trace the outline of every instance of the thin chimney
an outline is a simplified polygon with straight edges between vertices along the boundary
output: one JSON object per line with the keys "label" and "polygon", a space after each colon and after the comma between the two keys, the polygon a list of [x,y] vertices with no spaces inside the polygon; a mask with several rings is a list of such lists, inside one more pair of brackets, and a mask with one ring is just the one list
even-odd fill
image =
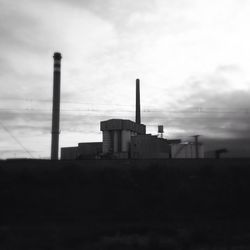
{"label": "thin chimney", "polygon": [[140,80],[138,79],[136,79],[136,123],[139,124],[141,123],[141,119],[140,106]]}
{"label": "thin chimney", "polygon": [[55,52],[53,57],[54,59],[54,63],[53,84],[53,99],[52,120],[52,129],[51,150],[51,159],[54,160],[58,160],[59,139],[60,127],[59,129],[60,115],[60,88],[61,68],[61,59],[62,57],[60,53],[56,52]]}
{"label": "thin chimney", "polygon": [[194,136],[195,140],[195,153],[197,160],[199,157],[199,144],[198,139],[200,135],[196,135]]}

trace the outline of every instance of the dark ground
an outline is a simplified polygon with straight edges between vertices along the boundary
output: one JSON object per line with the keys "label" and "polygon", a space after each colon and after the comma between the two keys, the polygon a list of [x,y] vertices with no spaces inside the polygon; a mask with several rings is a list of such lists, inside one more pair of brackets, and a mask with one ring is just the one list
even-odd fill
{"label": "dark ground", "polygon": [[222,249],[250,249],[250,159],[223,159],[219,160],[161,160],[131,161],[109,160],[97,161],[91,160],[69,161],[14,160],[0,161],[0,193],[2,216],[0,230],[0,249],[94,249],[98,250],[115,249]]}

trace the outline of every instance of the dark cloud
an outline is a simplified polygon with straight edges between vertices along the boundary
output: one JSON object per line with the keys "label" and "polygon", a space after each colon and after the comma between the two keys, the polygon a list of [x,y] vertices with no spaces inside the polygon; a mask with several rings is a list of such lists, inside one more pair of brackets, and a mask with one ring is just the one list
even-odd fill
{"label": "dark cloud", "polygon": [[[19,111],[11,110],[1,110],[0,113],[1,119],[1,123],[12,132],[21,133],[27,133],[27,134],[31,131],[35,131],[43,133],[50,133],[51,129],[51,114],[48,110],[46,113],[44,111],[18,110]],[[65,111],[61,112],[60,124],[61,130],[65,132],[73,132],[94,133],[98,133],[100,130],[100,121],[110,119],[116,117],[109,114],[105,115],[103,111],[103,114],[93,112],[79,112],[69,113]]]}
{"label": "dark cloud", "polygon": [[163,124],[165,129],[165,137],[169,139],[181,139],[185,141],[193,141],[192,136],[198,133],[201,135],[200,140],[204,145],[205,151],[214,151],[221,148],[226,148],[229,152],[223,156],[226,157],[250,157],[250,132],[249,117],[233,119],[230,114],[227,118],[224,114],[220,114],[217,118],[210,114],[204,114],[198,115],[192,114],[188,116],[185,112],[175,115],[167,114],[167,112],[159,114],[159,117],[143,117],[144,124],[155,124],[147,127],[153,134],[157,134],[157,125]]}
{"label": "dark cloud", "polygon": [[36,121],[34,122],[39,122],[43,121],[46,122],[51,120],[51,114],[47,113],[39,112],[37,111],[21,110],[17,108],[17,110],[1,110],[0,112],[1,120],[7,122],[16,122],[17,120],[21,120],[25,122]]}
{"label": "dark cloud", "polygon": [[[238,82],[232,83],[230,77],[229,79],[225,76],[221,75],[221,71],[230,73],[234,70],[240,70],[235,66],[230,66],[226,65],[220,67],[212,74],[204,77],[200,77],[198,80],[194,78],[188,81],[185,88],[190,90],[186,96],[184,101],[190,107],[184,110],[185,121],[185,125],[200,129],[205,133],[207,130],[210,134],[214,133],[217,135],[221,134],[221,135],[225,134],[229,137],[233,138],[238,137],[242,138],[250,132],[250,127],[248,121],[250,117],[250,109],[249,104],[250,92],[232,87],[232,86]],[[193,114],[188,112],[193,110],[197,112]]]}
{"label": "dark cloud", "polygon": [[250,96],[250,91],[244,90],[233,86],[238,82],[234,83],[230,76],[233,72],[239,72],[241,69],[234,65],[222,65],[211,74],[203,76],[189,78],[182,89],[177,90],[184,94],[175,105],[150,112],[145,112],[142,119],[145,124],[152,124],[151,128],[157,133],[157,125],[163,124],[165,128],[167,138],[183,138],[187,140],[192,140],[191,135],[200,134],[203,141],[206,146],[206,150],[214,150],[225,147],[229,149],[228,157],[250,156],[250,151],[248,146],[250,142],[250,108],[249,104]]}
{"label": "dark cloud", "polygon": [[211,156],[215,150],[222,149],[224,148],[228,150],[228,153],[222,155],[222,157],[250,157],[250,150],[249,146],[250,140],[250,135],[248,138],[234,139],[219,139],[213,138],[215,139],[207,138],[201,138],[200,140],[203,142],[204,146],[206,152]]}
{"label": "dark cloud", "polygon": [[29,134],[33,132],[41,134],[45,134],[49,133],[51,129],[50,126],[51,115],[48,115],[48,114],[23,111],[2,111],[1,109],[0,114],[1,118],[1,122],[0,124],[1,130],[9,130],[7,131],[11,133],[24,134]]}
{"label": "dark cloud", "polygon": [[[162,55],[175,63],[188,55],[185,50],[189,47],[181,43],[184,48],[177,51],[179,47],[171,46],[171,42],[178,45],[179,37],[169,37],[170,29],[164,26],[174,29],[186,30],[187,19],[184,15],[178,23],[184,1],[177,1],[175,10],[171,13],[171,1],[135,0],[81,0],[31,1],[25,1],[15,2],[3,0],[0,9],[1,54],[0,59],[1,87],[1,107],[4,98],[10,103],[12,97],[14,110],[0,110],[1,121],[13,131],[29,135],[29,131],[39,131],[50,134],[51,120],[52,66],[51,49],[55,47],[61,49],[65,59],[65,72],[63,69],[62,100],[72,100],[86,98],[86,100],[93,103],[100,101],[110,103],[118,103],[130,98],[125,97],[125,90],[128,86],[123,85],[130,75],[141,73],[142,77],[148,78],[146,71],[140,71],[139,64],[143,68],[147,65],[162,64],[157,66],[157,70],[150,66],[150,73],[157,76],[158,70],[166,70],[165,60],[160,60]],[[250,135],[248,106],[250,93],[233,87],[232,81],[237,85],[237,74],[241,74],[241,68],[230,60],[227,64],[218,66],[212,74],[190,77],[182,88],[177,90],[182,93],[182,98],[174,99],[175,105],[159,107],[160,111],[146,112],[142,114],[142,121],[146,124],[163,124],[168,134],[172,136],[187,136],[199,133],[210,138],[226,138],[242,140]],[[88,133],[98,133],[100,120],[116,118],[134,119],[134,114],[119,112],[119,107],[115,107],[118,112],[106,110],[95,112],[66,112],[62,109],[61,120],[61,131]],[[70,61],[70,54],[77,54],[81,55],[80,50],[86,50],[91,53],[83,54],[82,61],[87,62],[79,65],[79,61]],[[44,99],[45,103],[22,103],[17,101],[18,98]],[[162,93],[153,97],[150,92],[149,99],[156,103],[159,98],[169,98]],[[172,53],[164,55],[164,51],[168,47],[176,51],[177,57]],[[108,40],[112,41],[105,46],[103,51],[97,49]],[[176,74],[182,75],[183,70],[180,62],[180,73],[176,67]],[[191,42],[189,34],[185,34],[186,42]],[[164,18],[172,13],[176,18]],[[98,35],[107,28],[107,34]],[[157,12],[165,8],[170,11]],[[160,85],[157,77],[155,84]],[[159,31],[155,36],[154,29]],[[206,54],[202,54],[201,58],[205,58]],[[208,63],[214,59],[208,58]],[[109,93],[103,92],[108,89]],[[100,88],[100,84],[105,87]]]}
{"label": "dark cloud", "polygon": [[177,130],[182,130],[184,134],[192,134],[198,132],[208,136],[212,135],[216,135],[218,137],[229,137],[236,138],[234,137],[244,138],[250,131],[250,126],[248,122],[250,117],[250,113],[246,114],[240,110],[233,112],[222,110],[221,111],[212,109],[185,109],[173,111],[158,112],[150,114],[143,114],[143,121],[147,124],[161,124],[165,125],[166,129],[171,131],[177,129]]}

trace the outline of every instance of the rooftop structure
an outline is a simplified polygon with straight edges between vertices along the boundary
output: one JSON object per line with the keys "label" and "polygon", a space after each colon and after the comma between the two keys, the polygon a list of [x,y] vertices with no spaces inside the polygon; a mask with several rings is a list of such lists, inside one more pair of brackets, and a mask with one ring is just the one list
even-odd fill
{"label": "rooftop structure", "polygon": [[116,154],[118,158],[128,158],[129,156],[130,145],[131,137],[143,134],[147,133],[146,132],[146,126],[142,124],[138,124],[134,122],[129,120],[117,119],[110,119],[112,120],[102,121],[100,125],[100,126],[103,136],[103,144],[102,148],[103,150],[103,154]]}

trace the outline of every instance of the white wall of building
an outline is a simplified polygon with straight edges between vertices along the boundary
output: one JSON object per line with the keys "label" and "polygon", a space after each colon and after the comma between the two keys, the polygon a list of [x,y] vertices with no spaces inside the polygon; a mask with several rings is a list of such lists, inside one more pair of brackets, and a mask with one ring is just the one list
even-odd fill
{"label": "white wall of building", "polygon": [[122,136],[121,135],[122,139],[122,152],[128,152],[129,150],[131,139],[131,135],[135,133],[128,130],[122,130],[122,134],[121,132]]}

